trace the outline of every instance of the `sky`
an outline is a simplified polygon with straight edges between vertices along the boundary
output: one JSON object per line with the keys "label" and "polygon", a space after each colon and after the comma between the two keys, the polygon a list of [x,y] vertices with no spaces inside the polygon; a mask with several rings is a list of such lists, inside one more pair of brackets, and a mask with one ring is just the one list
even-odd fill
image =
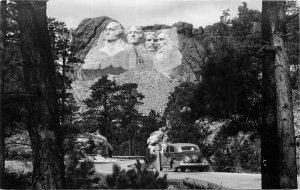
{"label": "sky", "polygon": [[60,21],[64,21],[68,28],[76,28],[83,19],[103,16],[107,16],[118,21],[126,28],[130,26],[144,26],[156,24],[164,24],[171,25],[179,21],[193,24],[194,29],[200,26],[204,27],[219,21],[224,10],[229,9],[230,17],[232,18],[237,16],[238,6],[242,5],[243,1],[247,2],[248,8],[252,9],[261,10],[261,0],[49,0],[47,4],[47,13],[48,17],[53,17]]}

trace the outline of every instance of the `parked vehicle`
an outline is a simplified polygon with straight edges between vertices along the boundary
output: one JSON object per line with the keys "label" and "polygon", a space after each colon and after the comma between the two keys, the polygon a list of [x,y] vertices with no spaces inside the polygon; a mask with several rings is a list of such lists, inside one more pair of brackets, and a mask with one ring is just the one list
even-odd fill
{"label": "parked vehicle", "polygon": [[156,160],[154,162],[154,166],[161,171],[165,168],[170,169],[173,171],[184,171],[188,170],[193,171],[207,171],[210,167],[209,163],[202,156],[199,148],[197,145],[190,143],[176,143],[172,144],[169,144],[163,148],[157,151],[153,151],[157,156],[156,155]]}

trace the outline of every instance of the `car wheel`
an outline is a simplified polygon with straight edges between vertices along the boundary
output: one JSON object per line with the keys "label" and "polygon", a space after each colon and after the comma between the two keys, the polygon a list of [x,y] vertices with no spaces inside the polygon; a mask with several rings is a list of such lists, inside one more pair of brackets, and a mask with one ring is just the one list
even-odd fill
{"label": "car wheel", "polygon": [[204,165],[203,170],[204,172],[208,172],[211,171],[211,166],[209,165],[205,166]]}
{"label": "car wheel", "polygon": [[198,173],[199,172],[203,172],[204,171],[204,167],[202,166],[198,167],[197,168]]}
{"label": "car wheel", "polygon": [[176,168],[172,168],[174,172],[178,172],[178,168],[179,169],[177,166]]}
{"label": "car wheel", "polygon": [[185,172],[186,171],[186,167],[182,167],[180,168],[181,172]]}

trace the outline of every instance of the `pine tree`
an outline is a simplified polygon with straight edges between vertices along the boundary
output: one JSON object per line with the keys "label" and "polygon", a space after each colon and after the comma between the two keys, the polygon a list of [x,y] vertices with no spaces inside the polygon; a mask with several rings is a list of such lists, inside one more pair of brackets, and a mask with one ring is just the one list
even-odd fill
{"label": "pine tree", "polygon": [[[89,125],[85,129],[91,131],[99,130],[102,135],[109,139],[111,144],[118,150],[123,150],[123,155],[127,149],[130,156],[133,152],[133,142],[137,135],[138,131],[142,125],[141,121],[142,117],[141,113],[138,113],[137,106],[141,104],[141,100],[144,96],[142,94],[137,92],[137,84],[132,84],[132,83],[120,85],[116,85],[116,83],[107,79],[107,76],[102,76],[91,88],[92,92],[91,97],[84,101],[89,109],[84,113],[85,123]],[[125,142],[127,143],[129,148],[125,148],[120,145]]]}
{"label": "pine tree", "polygon": [[95,127],[89,132],[93,132],[92,130],[99,130],[101,134],[109,139],[113,138],[112,128],[113,126],[113,122],[117,117],[119,111],[118,108],[118,104],[114,101],[114,97],[117,96],[117,92],[119,91],[119,86],[118,88],[114,81],[107,80],[107,76],[103,76],[94,84],[91,87],[92,92],[90,98],[86,99],[85,103],[89,109],[84,115],[89,123],[94,123]]}
{"label": "pine tree", "polygon": [[165,175],[163,177],[159,177],[159,173],[158,172],[148,171],[146,167],[142,165],[140,161],[138,159],[135,164],[135,168],[131,169],[127,171],[123,169],[122,171],[120,166],[115,164],[113,166],[113,172],[112,174],[107,176],[106,180],[109,188],[118,189],[166,189],[168,185],[167,182],[167,174],[163,174]]}

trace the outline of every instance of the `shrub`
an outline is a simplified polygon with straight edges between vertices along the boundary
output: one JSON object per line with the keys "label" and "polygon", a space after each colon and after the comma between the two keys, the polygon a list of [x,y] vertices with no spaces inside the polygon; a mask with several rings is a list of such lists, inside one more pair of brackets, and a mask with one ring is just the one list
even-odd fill
{"label": "shrub", "polygon": [[32,154],[31,143],[30,141],[28,132],[25,130],[21,130],[20,133],[15,134],[5,139],[6,153],[8,155],[6,155],[8,159],[12,159],[27,160],[32,158]]}
{"label": "shrub", "polygon": [[240,132],[234,136],[227,136],[221,131],[217,135],[214,140],[214,149],[215,151],[213,157],[213,167],[215,171],[227,171],[230,167],[236,172],[260,172],[260,140],[256,138],[252,140],[251,137],[251,133],[247,134]]}
{"label": "shrub", "polygon": [[74,145],[73,141],[71,140],[67,142],[66,143],[66,144],[68,148],[66,151],[65,161],[66,173],[66,183],[65,187],[69,189],[96,189],[103,188],[103,186],[100,182],[101,180],[100,175],[96,173],[93,162],[79,162],[79,159],[83,157],[82,152],[80,149],[80,145]]}
{"label": "shrub", "polygon": [[123,169],[122,171],[120,166],[116,164],[113,165],[113,172],[112,174],[107,176],[106,181],[109,188],[120,189],[166,189],[168,185],[167,182],[167,175],[166,173],[163,177],[159,177],[159,172],[155,171],[157,172],[147,170],[146,166],[142,166],[141,162],[138,159],[137,161],[134,168],[127,171]]}

